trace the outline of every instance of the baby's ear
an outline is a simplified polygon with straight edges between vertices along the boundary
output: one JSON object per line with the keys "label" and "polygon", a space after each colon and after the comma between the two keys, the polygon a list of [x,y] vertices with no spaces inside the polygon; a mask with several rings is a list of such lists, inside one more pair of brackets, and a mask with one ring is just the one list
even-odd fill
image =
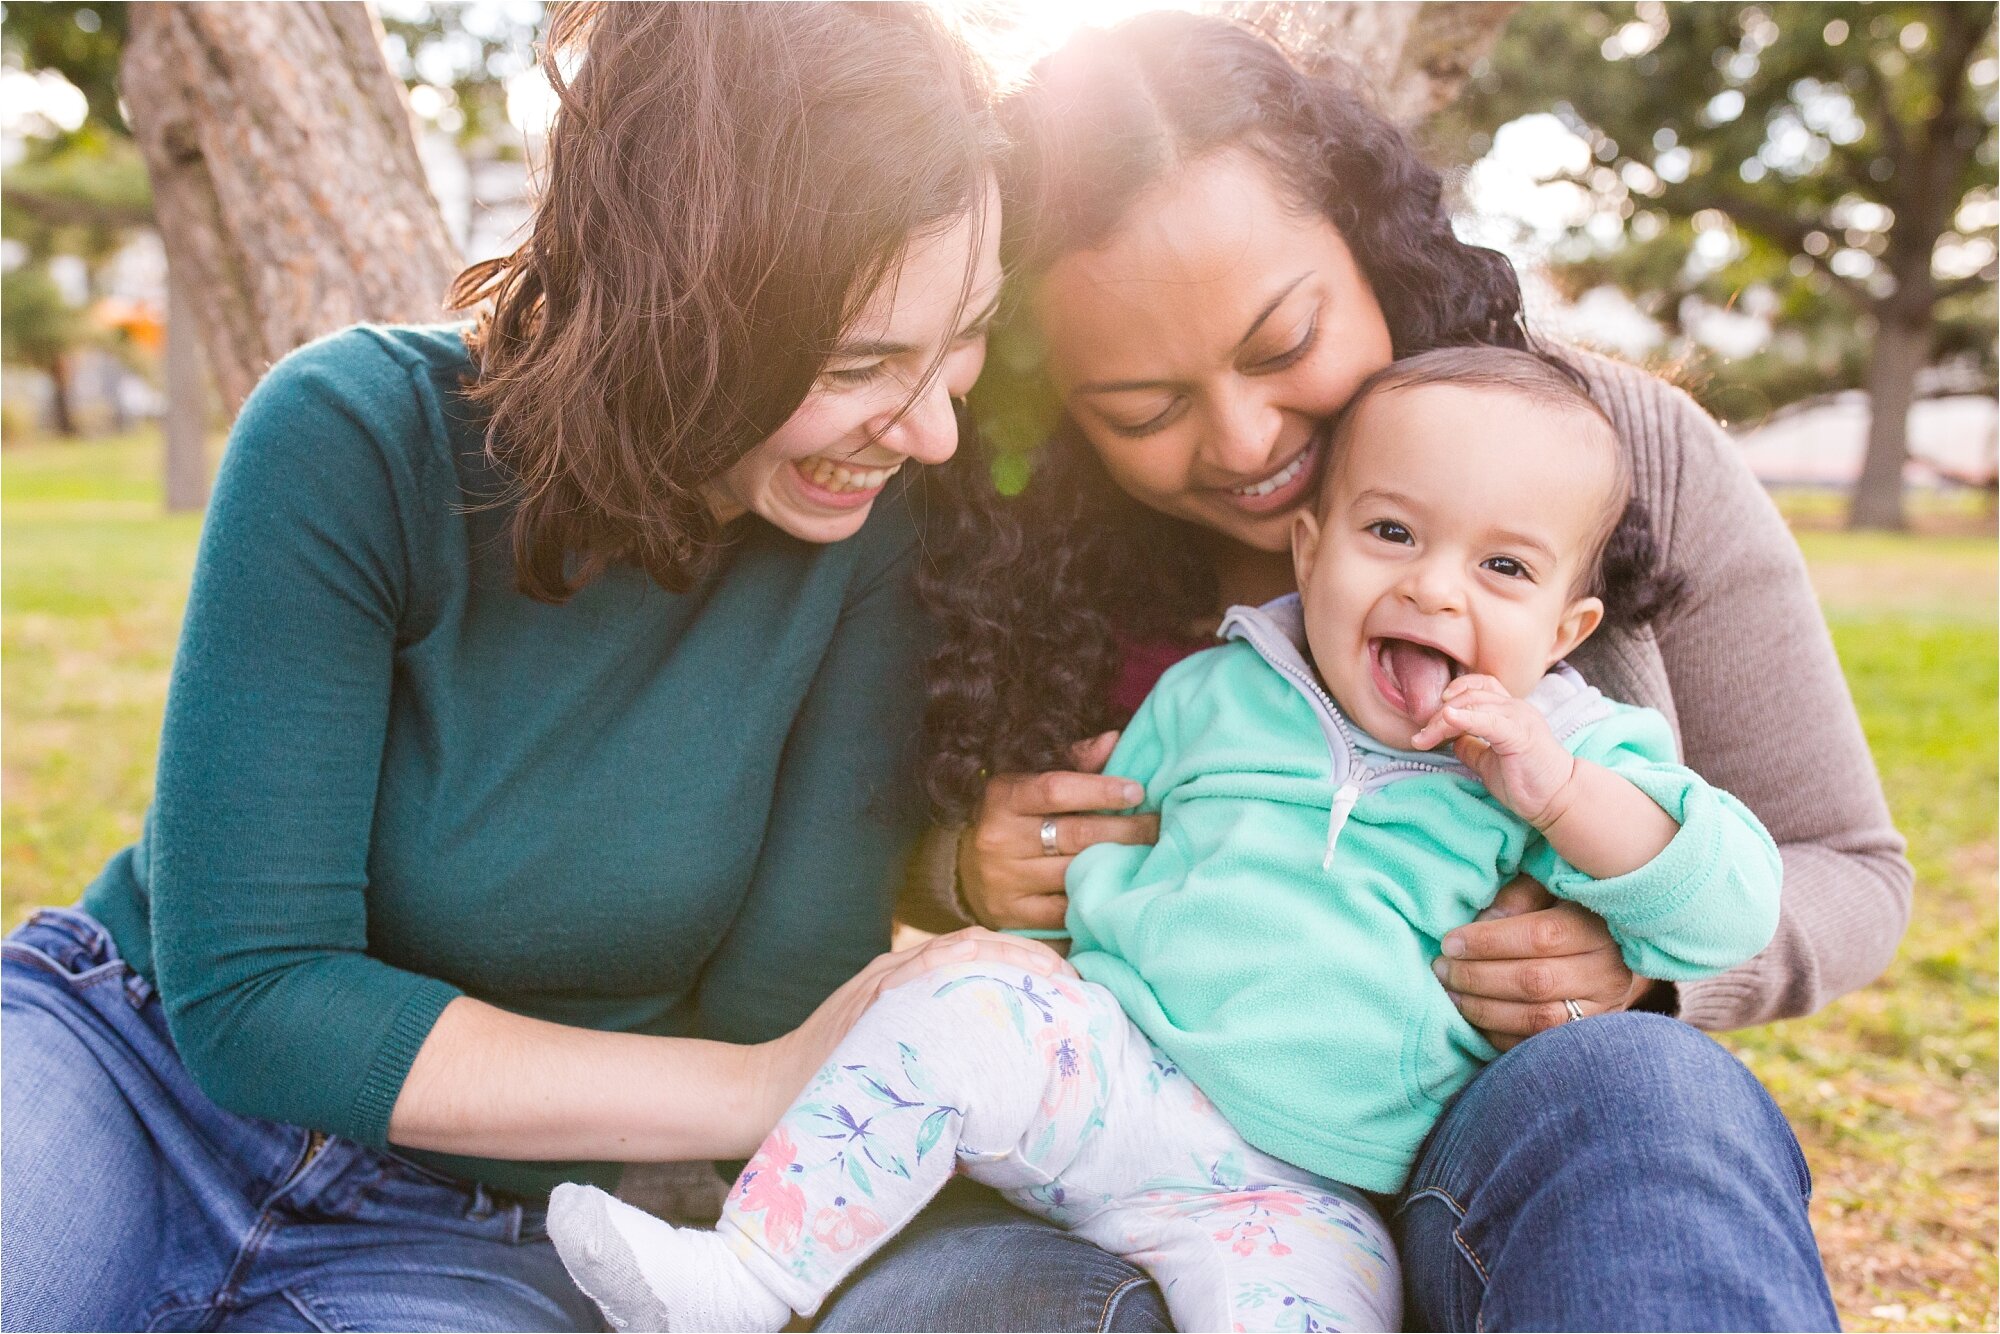
{"label": "baby's ear", "polygon": [[1549,666],[1566,657],[1588,638],[1602,622],[1604,615],[1604,605],[1599,598],[1593,596],[1575,599],[1565,611],[1557,627],[1556,639],[1551,648]]}
{"label": "baby's ear", "polygon": [[1291,548],[1296,580],[1301,594],[1305,591],[1316,555],[1321,535],[1317,518],[1308,507],[1296,513],[1291,528]]}

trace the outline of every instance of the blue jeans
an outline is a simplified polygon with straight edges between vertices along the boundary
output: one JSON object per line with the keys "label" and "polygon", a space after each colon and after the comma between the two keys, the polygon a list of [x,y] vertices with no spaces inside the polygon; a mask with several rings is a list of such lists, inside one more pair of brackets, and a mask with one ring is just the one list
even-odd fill
{"label": "blue jeans", "polygon": [[101,925],[79,911],[43,910],[0,945],[0,1009],[4,1009],[4,1068],[0,1070],[0,1195],[6,1227],[0,1250],[0,1325],[10,1330],[596,1330],[597,1311],[571,1284],[543,1232],[541,1211],[428,1171],[395,1155],[223,1110],[200,1093],[172,1048],[158,996],[122,961]]}
{"label": "blue jeans", "polygon": [[[1397,1231],[1406,1285],[1406,1320],[1413,1329],[1688,1330],[1836,1329],[1837,1319],[1807,1217],[1809,1178],[1794,1136],[1766,1092],[1743,1066],[1709,1038],[1669,1018],[1641,1013],[1605,1016],[1563,1026],[1520,1045],[1491,1065],[1458,1097],[1431,1134],[1403,1198],[1386,1211]],[[958,1181],[910,1229],[876,1257],[824,1309],[821,1330],[1165,1330],[1170,1328],[1157,1291],[1141,1272]]]}

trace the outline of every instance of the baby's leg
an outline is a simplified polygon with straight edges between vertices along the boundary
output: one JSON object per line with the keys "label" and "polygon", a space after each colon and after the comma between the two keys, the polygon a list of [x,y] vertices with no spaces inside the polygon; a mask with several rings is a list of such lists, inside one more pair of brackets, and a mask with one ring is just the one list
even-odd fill
{"label": "baby's leg", "polygon": [[1392,1242],[1379,1216],[1363,1195],[1263,1153],[1245,1142],[1174,1062],[1140,1038],[1129,1044],[1105,1116],[1120,1132],[1095,1138],[1064,1178],[1072,1194],[1095,1186],[1115,1198],[1073,1223],[1078,1234],[1146,1269],[1160,1285],[1177,1328],[1185,1330],[1399,1330],[1401,1287]]}
{"label": "baby's leg", "polygon": [[1186,1330],[1400,1330],[1401,1300],[1399,1271],[1386,1227],[1364,1197],[1349,1188],[1308,1178],[1296,1183],[1256,1182],[1239,1191],[1166,1189],[1109,1209],[1076,1230],[1082,1235],[1146,1268],[1160,1285],[1176,1328]]}
{"label": "baby's leg", "polygon": [[[1014,1184],[1047,1179],[1060,1170],[1094,1111],[1071,1092],[1086,1085],[1092,1099],[1102,1095],[1101,1066],[1079,1062],[1092,1014],[1082,983],[970,964],[939,970],[882,996],[861,1018],[766,1140],[731,1189],[716,1232],[677,1229],[589,1187],[561,1186],[551,1201],[548,1229],[572,1275],[619,1329],[781,1329],[792,1310],[809,1315],[838,1283],[922,1209],[964,1157],[969,1167],[997,1169]],[[1054,1104],[1070,1113],[1051,1120],[1045,1109]]]}

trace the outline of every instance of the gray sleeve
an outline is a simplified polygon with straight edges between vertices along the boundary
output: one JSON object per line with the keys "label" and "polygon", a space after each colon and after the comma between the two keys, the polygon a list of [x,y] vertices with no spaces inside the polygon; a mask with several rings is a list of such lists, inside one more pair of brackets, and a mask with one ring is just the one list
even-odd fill
{"label": "gray sleeve", "polygon": [[1646,502],[1671,564],[1689,581],[1687,599],[1656,632],[1687,763],[1712,783],[1736,795],[1762,820],[1781,849],[1784,874],[1778,929],[1770,945],[1748,962],[1711,979],[1680,984],[1679,1014],[1695,1026],[1719,1031],[1807,1013],[1879,976],[1891,959],[1907,924],[1913,878],[1801,555],[1781,517],[1725,433],[1686,395],[1649,375],[1593,359],[1584,368],[1633,450],[1636,493]]}

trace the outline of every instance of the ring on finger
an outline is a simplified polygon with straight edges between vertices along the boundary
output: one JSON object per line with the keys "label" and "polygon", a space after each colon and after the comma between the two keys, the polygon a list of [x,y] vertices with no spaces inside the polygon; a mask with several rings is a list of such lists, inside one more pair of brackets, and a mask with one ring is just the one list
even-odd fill
{"label": "ring on finger", "polygon": [[1050,816],[1041,822],[1039,830],[1040,847],[1043,855],[1052,857],[1060,855],[1057,838],[1058,828],[1056,819]]}
{"label": "ring on finger", "polygon": [[1567,1017],[1565,1022],[1583,1019],[1585,1016],[1577,1000],[1567,998],[1562,1001]]}

